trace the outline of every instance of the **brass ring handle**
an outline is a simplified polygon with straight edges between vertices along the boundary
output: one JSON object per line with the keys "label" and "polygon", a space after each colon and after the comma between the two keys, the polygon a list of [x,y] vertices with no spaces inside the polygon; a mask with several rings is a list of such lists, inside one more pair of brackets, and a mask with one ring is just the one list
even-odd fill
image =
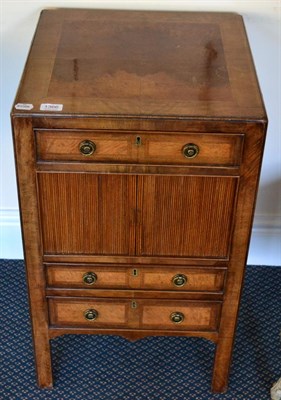
{"label": "brass ring handle", "polygon": [[174,312],[170,315],[170,319],[173,323],[178,324],[182,323],[184,321],[184,317],[185,318],[183,313],[179,312]]}
{"label": "brass ring handle", "polygon": [[172,283],[177,287],[182,287],[187,284],[188,280],[187,276],[183,274],[176,274],[172,279]]}
{"label": "brass ring handle", "polygon": [[188,143],[182,148],[182,152],[185,158],[192,159],[190,158],[195,158],[199,153],[199,148],[196,144],[190,143]]}
{"label": "brass ring handle", "polygon": [[93,142],[89,140],[83,140],[79,145],[79,150],[81,154],[85,156],[89,156],[93,154],[96,150],[96,144]]}
{"label": "brass ring handle", "polygon": [[92,284],[96,283],[97,279],[97,275],[93,272],[88,272],[83,275],[83,282],[88,285],[94,285]]}
{"label": "brass ring handle", "polygon": [[97,319],[98,317],[98,311],[97,311],[94,309],[89,309],[85,311],[84,314],[85,319],[89,321],[93,321]]}

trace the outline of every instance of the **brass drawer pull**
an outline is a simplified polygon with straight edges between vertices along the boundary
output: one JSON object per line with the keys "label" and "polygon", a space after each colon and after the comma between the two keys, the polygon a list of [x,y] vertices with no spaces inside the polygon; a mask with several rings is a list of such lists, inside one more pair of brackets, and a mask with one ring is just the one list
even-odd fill
{"label": "brass drawer pull", "polygon": [[97,311],[94,309],[89,309],[85,311],[84,314],[85,319],[89,321],[93,321],[97,319],[98,317],[98,311]]}
{"label": "brass drawer pull", "polygon": [[175,275],[172,279],[172,283],[177,287],[182,287],[187,284],[188,280],[187,276],[183,274],[179,274]]}
{"label": "brass drawer pull", "polygon": [[97,279],[97,275],[93,272],[88,272],[83,275],[83,282],[88,285],[92,285],[92,284],[96,283]]}
{"label": "brass drawer pull", "polygon": [[96,146],[95,143],[89,140],[83,140],[79,145],[79,150],[81,154],[85,156],[89,156],[93,154],[96,150]]}
{"label": "brass drawer pull", "polygon": [[195,158],[199,153],[199,147],[195,144],[191,143],[187,143],[182,149],[183,156],[190,159],[191,158]]}
{"label": "brass drawer pull", "polygon": [[179,312],[174,312],[170,315],[170,319],[173,323],[178,324],[182,323],[184,321],[184,317],[185,318],[183,313]]}

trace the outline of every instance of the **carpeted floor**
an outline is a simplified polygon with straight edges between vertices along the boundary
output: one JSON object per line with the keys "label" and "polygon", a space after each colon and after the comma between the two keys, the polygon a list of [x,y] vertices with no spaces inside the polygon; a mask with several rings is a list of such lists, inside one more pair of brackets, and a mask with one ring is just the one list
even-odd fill
{"label": "carpeted floor", "polygon": [[132,343],[120,337],[106,336],[68,335],[52,340],[53,362],[55,385],[54,390],[39,390],[36,386],[31,335],[23,261],[15,260],[0,260],[1,326],[0,369],[0,400],[24,399],[77,400],[212,400],[220,399],[235,400],[270,400],[270,387],[281,375],[281,342],[280,338],[281,322],[281,268],[275,267],[248,266],[240,314],[228,393],[216,395],[209,392],[214,348],[214,344],[199,338],[156,337],[148,338]]}

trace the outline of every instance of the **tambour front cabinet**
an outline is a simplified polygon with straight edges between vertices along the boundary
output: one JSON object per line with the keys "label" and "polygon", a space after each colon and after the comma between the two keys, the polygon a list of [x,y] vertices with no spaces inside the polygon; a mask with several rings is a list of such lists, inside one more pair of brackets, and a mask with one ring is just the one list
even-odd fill
{"label": "tambour front cabinet", "polygon": [[49,340],[62,334],[115,334],[134,340],[151,335],[168,335],[197,336],[216,342],[212,388],[215,393],[226,390],[230,363],[264,144],[267,120],[242,20],[239,15],[230,13],[210,13],[117,11],[57,9],[42,11],[12,111],[12,121],[25,258],[38,380],[39,387],[53,387]]}

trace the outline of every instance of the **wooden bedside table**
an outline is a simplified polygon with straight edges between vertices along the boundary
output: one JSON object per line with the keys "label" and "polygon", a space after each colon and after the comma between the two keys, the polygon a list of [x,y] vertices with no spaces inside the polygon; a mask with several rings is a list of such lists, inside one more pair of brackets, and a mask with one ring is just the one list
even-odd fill
{"label": "wooden bedside table", "polygon": [[139,12],[59,9],[42,12],[12,112],[12,120],[26,266],[38,380],[39,387],[52,387],[50,339],[65,333],[115,334],[134,340],[152,335],[200,336],[216,343],[212,388],[215,393],[226,390],[233,343],[263,151],[267,121],[241,16],[231,13]]}

